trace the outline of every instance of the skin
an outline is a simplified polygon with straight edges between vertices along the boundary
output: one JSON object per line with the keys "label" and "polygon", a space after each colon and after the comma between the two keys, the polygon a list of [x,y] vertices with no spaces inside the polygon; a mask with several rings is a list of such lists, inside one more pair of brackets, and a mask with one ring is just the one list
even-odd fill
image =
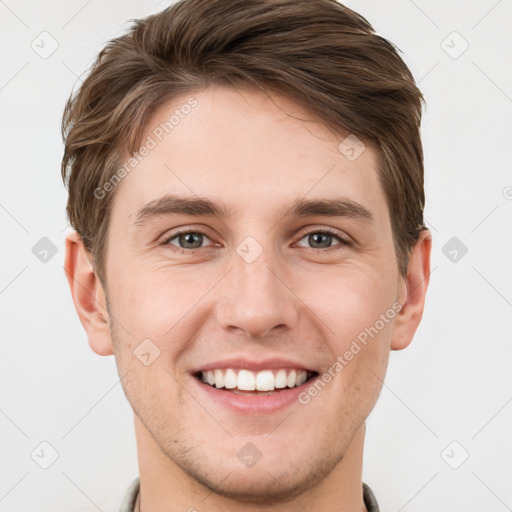
{"label": "skin", "polygon": [[[215,86],[193,94],[199,104],[160,142],[116,188],[107,247],[105,290],[94,272],[91,257],[74,231],[67,237],[66,271],[75,305],[92,349],[100,355],[115,355],[123,387],[134,413],[141,483],[141,510],[145,512],[189,510],[229,511],[362,511],[362,457],[366,419],[380,394],[390,351],[404,349],[411,341],[422,316],[430,269],[431,234],[424,230],[410,256],[407,279],[399,275],[385,195],[378,179],[376,153],[369,145],[355,161],[349,161],[337,148],[346,135],[335,134],[289,99],[274,93],[272,102],[259,92]],[[297,403],[271,414],[239,414],[204,398],[189,372],[198,365],[230,356],[291,357],[322,374],[349,349],[357,335],[376,322],[397,300],[403,307],[308,405]],[[235,211],[232,217],[223,219],[215,217],[160,216],[139,226],[133,225],[139,208],[166,193],[219,200]],[[373,213],[373,226],[357,218],[283,216],[293,200],[304,196],[308,199],[343,197],[357,202]],[[144,138],[192,95],[166,102],[151,118]],[[249,265],[235,250],[246,236],[252,236],[264,251]],[[134,356],[134,350],[146,338],[159,348],[160,356],[147,367]],[[252,468],[245,467],[235,455],[248,441],[254,444],[263,456]],[[177,238],[170,239],[177,227],[196,229],[206,234],[194,244]],[[335,237],[315,241],[306,235],[309,230],[319,233],[329,227],[352,245],[341,244]]]}

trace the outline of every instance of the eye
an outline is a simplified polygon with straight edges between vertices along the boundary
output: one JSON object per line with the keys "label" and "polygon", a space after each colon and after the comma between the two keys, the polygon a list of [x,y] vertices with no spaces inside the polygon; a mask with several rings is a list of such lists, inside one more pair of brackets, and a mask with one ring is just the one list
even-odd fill
{"label": "eye", "polygon": [[[189,229],[173,233],[172,235],[163,242],[163,245],[171,245],[176,247],[179,252],[185,253],[204,248],[209,246],[202,245],[205,240],[210,240],[206,234],[201,231]],[[337,246],[349,246],[352,244],[334,231],[326,229],[321,230],[317,229],[302,234],[299,242],[307,238],[308,243],[311,244],[309,248],[316,249],[328,249]],[[332,244],[333,241],[337,241],[339,243]]]}
{"label": "eye", "polygon": [[[164,242],[164,245],[174,245],[179,249],[188,250],[200,249],[200,248],[204,247],[202,244],[205,238],[209,240],[205,233],[195,230],[183,230],[185,231],[176,232]],[[176,239],[177,240],[177,244],[171,242]]]}
{"label": "eye", "polygon": [[309,243],[313,245],[309,248],[318,249],[327,249],[334,246],[331,245],[334,239],[340,242],[334,245],[344,245],[346,246],[351,245],[350,243],[335,232],[327,229],[322,230],[318,230],[313,230],[303,234],[300,241],[306,238]]}

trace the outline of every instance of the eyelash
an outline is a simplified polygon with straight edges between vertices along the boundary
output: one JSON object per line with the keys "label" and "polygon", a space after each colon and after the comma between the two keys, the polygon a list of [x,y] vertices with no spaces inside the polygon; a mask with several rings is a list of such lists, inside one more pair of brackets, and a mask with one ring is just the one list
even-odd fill
{"label": "eyelash", "polygon": [[[188,230],[179,231],[174,233],[163,242],[163,245],[173,245],[173,248],[181,254],[189,254],[202,249],[206,249],[209,247],[202,247],[190,249],[182,248],[169,243],[173,240],[181,235],[190,234],[188,233],[199,234],[208,238],[208,235],[202,231],[197,229],[186,229]],[[332,236],[337,239],[340,243],[334,246],[324,248],[316,249],[325,252],[340,246],[351,246],[352,243],[343,238],[336,232],[328,228],[323,229],[314,229],[301,234],[299,241],[312,234],[327,234]],[[316,250],[313,248],[309,247],[309,249]]]}

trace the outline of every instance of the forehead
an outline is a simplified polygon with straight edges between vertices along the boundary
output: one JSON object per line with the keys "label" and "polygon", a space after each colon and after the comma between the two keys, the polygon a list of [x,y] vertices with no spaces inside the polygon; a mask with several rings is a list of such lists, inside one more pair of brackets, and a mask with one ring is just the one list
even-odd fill
{"label": "forehead", "polygon": [[[210,198],[226,206],[232,213],[259,216],[282,214],[284,205],[303,199],[324,199],[345,198],[361,205],[371,212],[377,221],[386,222],[388,215],[385,198],[378,176],[376,151],[371,147],[361,145],[353,135],[333,133],[310,113],[288,98],[274,93],[270,99],[260,92],[216,86],[174,99],[162,105],[148,121],[141,145],[148,148],[143,157],[140,150],[137,163],[117,187],[112,214],[135,223],[142,208],[166,194]],[[354,160],[354,152],[346,153],[347,146],[352,145],[359,156]]]}

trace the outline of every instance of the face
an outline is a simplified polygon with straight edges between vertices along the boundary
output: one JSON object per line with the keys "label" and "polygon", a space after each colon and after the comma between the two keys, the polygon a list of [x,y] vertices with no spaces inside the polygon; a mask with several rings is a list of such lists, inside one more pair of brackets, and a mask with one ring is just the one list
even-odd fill
{"label": "face", "polygon": [[[348,134],[336,135],[287,98],[273,94],[274,103],[258,92],[213,87],[165,104],[152,117],[142,142],[152,139],[157,142],[115,189],[105,265],[109,308],[109,334],[126,395],[135,413],[138,442],[158,448],[167,463],[219,494],[247,501],[275,501],[297,495],[322,480],[340,463],[376,401],[382,385],[390,350],[404,329],[396,306],[407,301],[407,283],[399,276],[386,199],[378,178],[376,152],[369,146],[354,160],[352,153],[338,147]],[[169,134],[161,127],[179,109]]]}

